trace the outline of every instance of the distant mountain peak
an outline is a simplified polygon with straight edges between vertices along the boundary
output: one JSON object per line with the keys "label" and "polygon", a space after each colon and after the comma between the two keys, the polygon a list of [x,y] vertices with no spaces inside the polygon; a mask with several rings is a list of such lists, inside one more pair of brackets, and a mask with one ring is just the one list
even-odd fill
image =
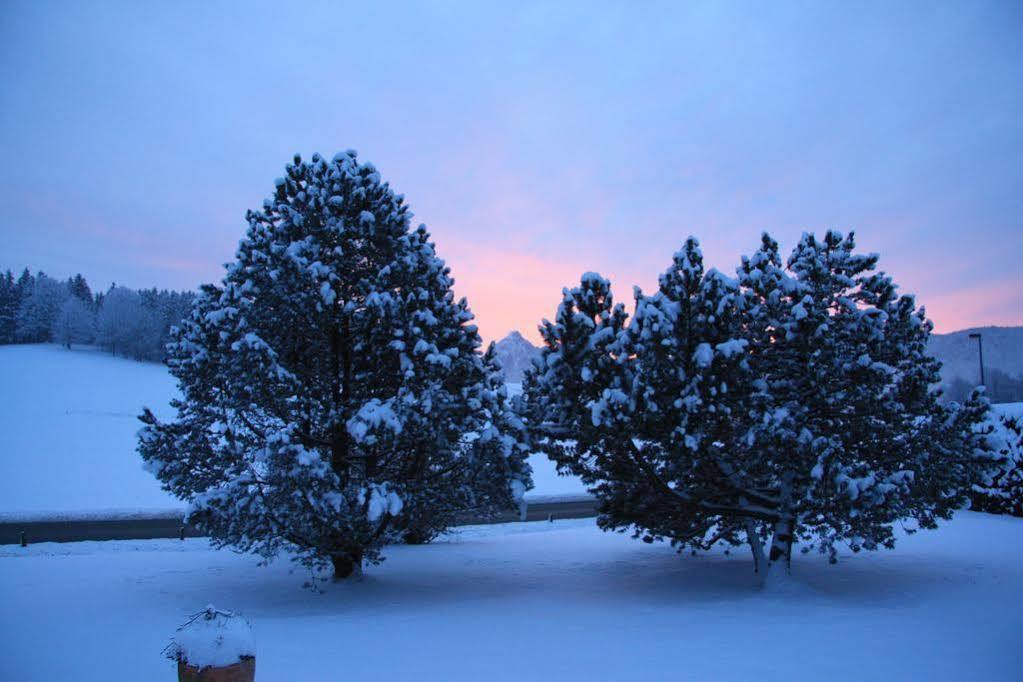
{"label": "distant mountain peak", "polygon": [[495,344],[496,356],[502,368],[506,382],[515,383],[521,382],[524,371],[530,366],[534,358],[539,357],[540,349],[535,346],[524,337],[517,330],[513,330]]}

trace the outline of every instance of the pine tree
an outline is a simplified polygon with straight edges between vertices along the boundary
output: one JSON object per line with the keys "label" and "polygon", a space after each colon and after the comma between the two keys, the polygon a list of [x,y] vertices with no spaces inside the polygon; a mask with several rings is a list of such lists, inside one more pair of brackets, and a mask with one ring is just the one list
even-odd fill
{"label": "pine tree", "polygon": [[763,525],[771,540],[769,563],[788,566],[794,541],[800,540],[804,552],[816,548],[834,560],[840,543],[855,551],[894,546],[893,523],[913,518],[921,528],[932,528],[965,502],[965,496],[985,457],[986,446],[974,436],[974,428],[982,419],[986,404],[956,411],[938,404],[939,363],[926,351],[932,326],[911,295],[899,295],[889,275],[874,271],[879,256],[855,254],[855,238],[828,231],[822,240],[805,234],[782,269],[773,240],[765,236],[761,250],[739,270],[749,298],[749,332],[754,370],[764,383],[754,409],[756,427],[749,437],[754,446],[770,455],[768,475],[763,481],[776,495],[775,519]]}
{"label": "pine tree", "polygon": [[104,296],[96,318],[96,343],[113,354],[118,354],[138,359],[143,359],[140,353],[140,344],[147,336],[143,333],[144,313],[140,295],[136,291],[123,287],[112,285]]}
{"label": "pine tree", "polygon": [[979,435],[987,439],[991,453],[990,466],[983,478],[975,484],[971,492],[971,507],[976,510],[991,513],[1023,516],[1023,418],[1010,415],[997,415],[993,413],[985,428],[979,430]]}
{"label": "pine tree", "polygon": [[[697,240],[690,238],[674,257],[672,265],[659,279],[659,291],[650,297],[637,290],[635,314],[628,326],[622,308],[611,309],[609,293],[593,325],[574,325],[588,330],[575,342],[578,370],[565,372],[566,336],[558,333],[563,325],[544,324],[546,347],[539,367],[526,378],[525,389],[531,420],[547,438],[546,449],[561,468],[580,476],[600,500],[600,526],[608,530],[631,528],[647,542],[666,538],[679,548],[705,549],[717,542],[742,542],[746,525],[743,516],[733,520],[726,514],[754,501],[755,490],[745,494],[753,499],[743,500],[741,481],[744,449],[733,447],[743,434],[744,341],[737,338],[741,298],[735,281],[716,271],[705,272]],[[557,311],[560,322],[573,307],[573,289]],[[559,443],[550,433],[562,433],[568,439]],[[574,387],[581,381],[587,388],[581,391]],[[610,286],[602,279],[601,292]]]}
{"label": "pine tree", "polygon": [[30,270],[26,267],[19,276],[16,282],[16,286],[19,296],[23,299],[30,294],[36,278],[31,274]]}
{"label": "pine tree", "polygon": [[[220,543],[270,557],[287,548],[308,566],[332,565],[336,579],[360,572],[363,563],[379,561],[382,546],[410,532],[433,536],[464,511],[510,507],[529,480],[524,447],[479,351],[480,340],[466,301],[454,299],[449,270],[437,256],[424,226],[410,231],[408,207],[371,166],[348,151],[328,162],[317,155],[308,163],[296,157],[261,211],[248,213],[249,229],[221,285],[202,287],[190,315],[173,336],[168,363],[181,388],[177,420],[161,424],[147,409],[138,447],[148,466],[169,490],[191,503],[190,519]],[[484,452],[473,442],[498,443]]]}
{"label": "pine tree", "polygon": [[23,276],[19,283],[23,283],[24,291],[16,322],[16,338],[20,343],[43,343],[51,340],[51,330],[65,300],[69,295],[66,284],[58,281],[40,272],[36,277],[27,279]]}
{"label": "pine tree", "polygon": [[991,464],[989,444],[979,428],[988,407],[982,399],[951,407],[938,403],[939,364],[926,353],[931,324],[911,296],[899,296],[889,276],[874,272],[877,255],[856,255],[854,239],[829,231],[821,241],[807,234],[783,266],[775,241],[765,234],[760,249],[738,269],[738,282],[713,271],[705,272],[696,242],[690,238],[660,281],[660,292],[650,297],[636,293],[636,313],[629,324],[603,322],[613,318],[606,303],[593,322],[574,325],[584,332],[566,333],[576,297],[567,291],[555,324],[542,327],[547,347],[539,367],[524,381],[530,425],[553,460],[582,477],[600,500],[603,528],[629,528],[646,541],[667,538],[681,548],[704,549],[718,543],[749,543],[758,570],[765,576],[785,574],[797,539],[805,552],[816,548],[834,558],[841,543],[855,551],[894,546],[893,523],[908,518],[929,529],[962,505],[971,484]]}
{"label": "pine tree", "polygon": [[420,544],[432,540],[470,512],[474,518],[492,517],[499,511],[524,504],[523,495],[532,486],[528,466],[522,466],[530,453],[525,426],[511,407],[501,368],[497,361],[495,347],[491,342],[482,358],[484,373],[482,388],[469,406],[478,411],[481,418],[476,430],[465,434],[459,446],[459,458],[464,464],[435,481],[436,492],[428,498],[430,503],[418,509],[410,505],[396,522],[403,532],[403,539],[410,544]]}
{"label": "pine tree", "polygon": [[[534,423],[543,424],[548,433],[565,430],[582,421],[590,414],[588,405],[602,396],[603,387],[592,379],[599,364],[606,374],[612,368],[606,363],[614,361],[607,354],[597,352],[597,346],[605,350],[623,326],[626,318],[623,306],[614,304],[609,281],[594,272],[583,274],[579,287],[563,289],[561,303],[557,309],[554,322],[544,319],[539,328],[544,344],[539,364],[526,372],[522,383],[530,418]],[[551,440],[551,456],[561,464],[557,450],[563,445]],[[569,445],[569,450],[563,456],[573,460],[571,452],[574,446]]]}
{"label": "pine tree", "polygon": [[20,306],[20,294],[12,272],[8,269],[0,278],[0,344],[14,344],[16,331],[17,313]]}
{"label": "pine tree", "polygon": [[91,290],[85,278],[81,274],[77,274],[68,280],[67,285],[71,295],[77,298],[83,303],[89,306],[93,305],[93,299]]}

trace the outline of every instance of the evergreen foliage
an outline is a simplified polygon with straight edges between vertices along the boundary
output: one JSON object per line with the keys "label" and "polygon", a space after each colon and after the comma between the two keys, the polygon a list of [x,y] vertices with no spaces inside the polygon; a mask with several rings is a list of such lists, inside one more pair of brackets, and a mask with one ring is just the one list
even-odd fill
{"label": "evergreen foliage", "polygon": [[22,298],[20,288],[14,277],[12,272],[8,270],[0,276],[0,345],[14,343],[16,339],[16,333],[17,317]]}
{"label": "evergreen foliage", "polygon": [[23,284],[22,301],[17,315],[15,336],[17,341],[23,343],[38,343],[51,341],[51,331],[68,293],[67,285],[41,272]]}
{"label": "evergreen foliage", "polygon": [[990,441],[993,461],[994,465],[987,476],[976,484],[971,492],[972,508],[979,511],[1023,517],[1023,418],[1016,416],[1000,415],[992,419],[994,423],[985,424],[981,431]]}
{"label": "evergreen foliage", "polygon": [[151,290],[134,290],[113,285],[102,298],[97,316],[96,344],[110,352],[138,360],[161,361],[166,357],[166,345],[170,338],[172,328],[183,320],[191,304],[193,297],[192,293],[186,293]]}
{"label": "evergreen foliage", "polygon": [[75,297],[85,305],[90,307],[94,305],[93,295],[89,286],[85,278],[81,274],[77,274],[68,280],[67,286],[71,295]]}
{"label": "evergreen foliage", "polygon": [[145,461],[167,489],[191,503],[190,519],[223,545],[272,557],[287,547],[307,566],[332,565],[337,579],[359,572],[363,563],[379,561],[382,546],[396,540],[428,541],[466,511],[487,512],[513,506],[530,483],[522,427],[509,409],[490,354],[484,357],[466,300],[455,300],[448,267],[437,256],[424,226],[410,231],[408,207],[370,164],[360,163],[352,151],[328,161],[317,155],[306,163],[297,156],[260,212],[248,213],[249,229],[220,286],[203,286],[190,315],[173,337],[168,363],[181,388],[177,420],[161,424],[147,409],[138,447]]}
{"label": "evergreen foliage", "polygon": [[794,543],[835,556],[841,543],[855,551],[894,546],[891,524],[908,518],[929,529],[963,503],[971,484],[991,460],[987,440],[975,429],[985,418],[988,403],[978,396],[961,406],[942,406],[935,390],[940,366],[925,350],[932,326],[911,296],[900,296],[888,275],[874,271],[878,256],[856,254],[854,239],[830,231],[821,240],[806,234],[783,265],[776,243],[766,234],[757,253],[743,261],[736,280],[704,267],[697,242],[689,238],[660,279],[658,292],[650,297],[637,290],[635,313],[629,322],[620,306],[612,307],[609,282],[590,272],[577,289],[566,290],[553,323],[544,320],[540,330],[545,342],[542,358],[524,380],[525,410],[540,444],[563,470],[578,474],[600,499],[600,525],[606,529],[630,529],[645,540],[667,539],[680,548],[705,549],[715,544],[749,544],[758,570],[770,575],[772,565],[788,564]]}
{"label": "evergreen foliage", "polygon": [[139,360],[162,361],[166,355],[165,348],[172,327],[180,322],[191,308],[193,293],[152,289],[133,290],[113,285],[107,293],[93,294],[85,277],[79,274],[61,282],[41,272],[34,276],[26,268],[17,280],[11,271],[0,274],[0,344],[57,342],[63,345],[95,343],[112,353]]}

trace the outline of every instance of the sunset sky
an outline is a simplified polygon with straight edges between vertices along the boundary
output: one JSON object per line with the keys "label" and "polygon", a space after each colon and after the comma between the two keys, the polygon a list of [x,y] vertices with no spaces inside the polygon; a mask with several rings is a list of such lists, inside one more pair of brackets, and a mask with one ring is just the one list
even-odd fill
{"label": "sunset sky", "polygon": [[650,289],[687,234],[701,239],[708,264],[730,273],[766,229],[789,248],[803,231],[856,230],[863,249],[882,253],[882,267],[925,304],[939,331],[985,324],[1023,324],[1023,6],[1021,2],[725,3],[590,2],[274,3],[56,3],[3,1],[0,10],[0,268],[33,267],[61,277],[81,271],[97,289],[117,284],[185,288],[216,279],[245,231],[245,209],[258,208],[293,153],[331,155],[350,147],[375,164],[429,227],[488,340],[518,328],[534,341],[539,318],[552,315],[561,288],[592,269],[612,278],[619,299],[630,299],[633,283]]}

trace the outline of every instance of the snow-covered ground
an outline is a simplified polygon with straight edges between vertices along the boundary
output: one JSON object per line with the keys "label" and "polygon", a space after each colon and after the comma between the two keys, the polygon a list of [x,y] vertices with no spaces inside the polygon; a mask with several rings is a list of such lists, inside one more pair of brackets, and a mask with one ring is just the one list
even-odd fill
{"label": "snow-covered ground", "polygon": [[171,680],[173,668],[160,654],[180,622],[209,603],[238,612],[252,623],[257,649],[257,680],[685,680],[1019,680],[1023,666],[1023,520],[966,512],[942,529],[901,539],[896,550],[849,556],[833,567],[816,554],[796,558],[793,590],[778,594],[757,591],[746,552],[679,557],[663,544],[648,545],[621,535],[600,533],[589,520],[466,528],[450,539],[425,546],[390,547],[383,565],[370,568],[363,583],[327,585],[323,594],[301,588],[305,576],[282,561],[260,568],[253,557],[208,549],[204,540],[84,543],[0,548],[0,680]]}
{"label": "snow-covered ground", "polygon": [[996,411],[1004,415],[1020,418],[1023,418],[1023,402],[1018,402],[1016,403],[1008,403],[998,404],[993,406]]}
{"label": "snow-covered ground", "polygon": [[[168,402],[177,394],[174,380],[163,366],[120,358],[91,349],[68,350],[52,345],[0,346],[0,513],[61,513],[104,510],[152,510],[180,507],[182,503],[160,489],[154,477],[144,470],[136,449],[135,434],[140,426],[136,417],[146,405],[163,418],[174,416]],[[534,497],[581,493],[585,491],[578,479],[557,476],[552,464],[544,457],[535,456],[530,460],[534,467]]]}
{"label": "snow-covered ground", "polygon": [[173,415],[167,404],[176,391],[174,380],[163,366],[110,356],[97,350],[68,350],[52,345],[18,345],[0,347],[0,375],[3,387],[0,391],[0,512],[92,510],[111,508],[163,508],[181,505],[161,489],[154,477],[143,469],[135,447],[135,434],[141,425],[136,418],[144,404],[149,405],[162,417]]}

